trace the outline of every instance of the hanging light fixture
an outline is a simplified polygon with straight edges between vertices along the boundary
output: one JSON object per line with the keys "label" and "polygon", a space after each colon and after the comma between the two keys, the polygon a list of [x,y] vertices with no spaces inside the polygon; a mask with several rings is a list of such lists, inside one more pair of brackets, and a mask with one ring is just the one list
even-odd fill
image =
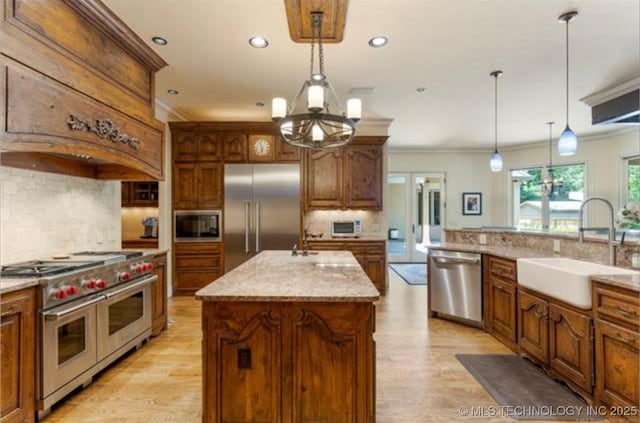
{"label": "hanging light fixture", "polygon": [[556,122],[548,122],[545,124],[549,125],[549,163],[547,169],[547,176],[542,182],[542,190],[544,195],[550,197],[556,192],[557,188],[559,188],[563,185],[562,181],[554,177],[554,171],[552,163],[552,127]]}
{"label": "hanging light fixture", "polygon": [[[312,35],[310,69],[309,79],[305,80],[296,97],[288,109],[286,99],[278,97],[272,100],[272,119],[277,125],[284,140],[291,145],[308,148],[325,148],[342,146],[351,142],[355,133],[355,127],[361,118],[361,100],[356,98],[349,99],[347,103],[347,110],[345,114],[333,87],[327,78],[324,71],[324,59],[322,39],[322,24],[323,14],[319,12],[311,12]],[[314,67],[315,45],[316,38],[318,43],[318,71]],[[302,103],[306,103],[306,107],[301,107]],[[306,92],[306,101],[303,100]]]}
{"label": "hanging light fixture", "polygon": [[498,95],[497,80],[499,76],[503,73],[501,70],[497,70],[490,73],[490,75],[494,77],[494,89],[495,99],[494,106],[495,104],[494,113],[494,133],[495,147],[494,151],[491,155],[490,161],[490,165],[491,171],[496,172],[502,171],[503,167],[503,160],[501,155],[498,151]]}
{"label": "hanging light fixture", "polygon": [[571,129],[569,125],[569,22],[579,14],[575,11],[571,11],[559,16],[558,21],[566,24],[566,126],[559,139],[558,146],[558,151],[561,156],[566,156],[575,154],[577,150],[577,136]]}

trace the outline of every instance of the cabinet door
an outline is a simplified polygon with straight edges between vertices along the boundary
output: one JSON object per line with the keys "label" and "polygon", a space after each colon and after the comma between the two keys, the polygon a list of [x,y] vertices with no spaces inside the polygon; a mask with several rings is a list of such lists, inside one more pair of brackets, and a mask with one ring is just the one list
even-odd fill
{"label": "cabinet door", "polygon": [[154,273],[158,279],[152,286],[152,335],[156,336],[166,329],[167,319],[167,291],[166,268],[166,255],[154,259]]}
{"label": "cabinet door", "polygon": [[517,291],[515,285],[492,276],[490,285],[491,307],[490,314],[492,333],[512,348],[515,348],[515,344],[517,340],[516,313],[516,295]]}
{"label": "cabinet door", "polygon": [[203,422],[230,422],[239,423],[268,422],[276,423],[282,421],[282,405],[288,406],[282,400],[282,323],[278,308],[271,304],[249,303],[222,303],[206,302],[203,306],[203,315],[207,316],[204,329],[205,378],[209,383],[209,388],[204,391],[206,398]]}
{"label": "cabinet door", "polygon": [[222,181],[222,165],[215,163],[200,163],[197,167],[197,178],[198,182],[196,195],[198,207],[202,209],[214,209],[222,207],[222,198],[223,194]]}
{"label": "cabinet door", "polygon": [[191,163],[175,163],[173,170],[173,199],[174,209],[197,209],[197,185],[197,164]]}
{"label": "cabinet door", "polygon": [[190,162],[198,160],[198,140],[199,134],[188,132],[178,132],[172,135],[173,146],[172,150],[173,160],[176,162]]}
{"label": "cabinet door", "polygon": [[276,161],[281,162],[299,162],[301,157],[301,148],[289,144],[284,141],[281,136],[276,136]]}
{"label": "cabinet door", "polygon": [[545,366],[549,364],[549,356],[548,315],[549,310],[548,303],[543,299],[524,291],[520,290],[518,293],[518,334],[520,351],[525,353],[538,361]]}
{"label": "cabinet door", "polygon": [[552,302],[549,307],[549,337],[550,367],[561,375],[587,392],[592,393],[593,356],[592,319],[586,315],[556,304]]}
{"label": "cabinet door", "polygon": [[306,164],[306,185],[305,189],[307,209],[321,208],[336,208],[343,207],[343,153],[342,149],[324,149],[326,150],[310,151],[308,152]]}
{"label": "cabinet door", "polygon": [[345,206],[350,208],[382,210],[382,146],[349,146],[345,151],[344,172],[346,185],[344,202]]}
{"label": "cabinet door", "polygon": [[223,161],[226,163],[243,163],[247,161],[247,137],[245,133],[225,132],[223,139]]}
{"label": "cabinet door", "polygon": [[174,287],[174,295],[179,296],[187,296],[194,295],[195,292],[216,280],[222,273],[222,271],[217,269],[198,269],[194,270],[175,270]]}
{"label": "cabinet door", "polygon": [[131,183],[129,182],[123,182],[125,181],[121,182],[121,207],[126,207],[130,206],[130,191]]}
{"label": "cabinet door", "polygon": [[222,157],[221,150],[221,140],[222,138],[221,133],[215,132],[209,133],[200,133],[198,136],[198,154],[197,161],[216,162],[220,161]]}
{"label": "cabinet door", "polygon": [[599,403],[612,406],[640,407],[640,380],[638,370],[640,366],[640,336],[637,330],[632,331],[614,324],[596,319],[595,326],[595,337],[596,377],[595,396]]}
{"label": "cabinet door", "polygon": [[0,305],[0,327],[1,331],[0,362],[1,369],[0,376],[0,419],[3,423],[16,422],[33,422],[35,417],[35,393],[34,389],[35,379],[35,314],[34,303],[35,294],[33,289],[27,289],[3,295]]}
{"label": "cabinet door", "polygon": [[378,290],[383,296],[386,292],[386,261],[384,256],[380,255],[368,255],[367,258],[366,267],[365,271]]}

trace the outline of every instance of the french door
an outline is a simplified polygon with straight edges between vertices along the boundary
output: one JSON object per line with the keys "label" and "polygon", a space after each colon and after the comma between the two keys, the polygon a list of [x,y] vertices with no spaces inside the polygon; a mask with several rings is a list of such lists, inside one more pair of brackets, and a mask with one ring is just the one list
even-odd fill
{"label": "french door", "polygon": [[419,173],[389,173],[387,182],[388,198],[388,254],[390,262],[425,262],[429,245],[436,245],[440,243],[445,222],[445,192],[446,178],[443,172],[423,172]]}

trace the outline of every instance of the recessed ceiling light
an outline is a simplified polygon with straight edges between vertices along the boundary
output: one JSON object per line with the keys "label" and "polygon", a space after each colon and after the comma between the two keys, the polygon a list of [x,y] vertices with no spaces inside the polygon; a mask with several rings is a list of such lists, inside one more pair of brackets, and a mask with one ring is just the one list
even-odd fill
{"label": "recessed ceiling light", "polygon": [[420,93],[421,93],[425,92],[426,88],[424,87],[419,87],[415,90]]}
{"label": "recessed ceiling light", "polygon": [[165,38],[158,36],[154,36],[152,39],[152,41],[156,44],[161,45],[163,46],[168,44],[168,42]]}
{"label": "recessed ceiling light", "polygon": [[167,92],[168,94],[173,95],[177,95],[179,93],[178,90],[174,89],[168,89]]}
{"label": "recessed ceiling light", "polygon": [[254,36],[249,39],[249,43],[252,47],[257,48],[265,48],[267,47],[269,43],[267,39],[261,36]]}
{"label": "recessed ceiling light", "polygon": [[262,102],[257,102],[254,104],[258,107],[264,107],[265,104]]}
{"label": "recessed ceiling light", "polygon": [[387,37],[381,36],[376,36],[369,40],[369,44],[371,47],[378,48],[383,46],[387,44],[389,42],[388,41]]}

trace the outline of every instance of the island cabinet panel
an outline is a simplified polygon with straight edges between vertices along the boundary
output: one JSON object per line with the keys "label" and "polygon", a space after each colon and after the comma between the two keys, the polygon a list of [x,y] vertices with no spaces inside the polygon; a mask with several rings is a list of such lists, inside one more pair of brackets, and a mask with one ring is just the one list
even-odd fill
{"label": "island cabinet panel", "polygon": [[[640,407],[640,335],[640,299],[637,292],[600,283],[593,282],[593,308],[595,327],[595,397],[598,404],[610,407]],[[637,416],[629,416],[629,421],[637,421]]]}
{"label": "island cabinet panel", "polygon": [[326,149],[324,150],[316,150],[307,152],[307,157],[305,169],[306,176],[304,180],[305,185],[306,209],[325,208],[340,208],[344,205],[343,185],[344,181],[343,156],[343,149]]}
{"label": "island cabinet panel", "polygon": [[0,423],[18,423],[33,422],[35,418],[35,353],[36,331],[35,288],[30,288],[3,295],[0,302],[0,324],[1,336],[0,359]]}
{"label": "island cabinet panel", "polygon": [[374,386],[373,305],[369,303],[208,302],[203,303],[204,404],[204,422],[309,422],[374,422]]}
{"label": "island cabinet panel", "polygon": [[158,277],[157,281],[153,283],[151,287],[152,294],[152,335],[156,336],[166,329],[168,316],[167,307],[167,279],[166,274],[167,254],[161,254],[153,258],[152,262],[154,265],[154,274]]}
{"label": "island cabinet panel", "polygon": [[521,289],[518,291],[518,306],[519,310],[518,321],[518,331],[519,347],[521,355],[526,355],[545,365],[549,365],[549,326],[547,321],[549,312],[549,306],[545,300]]}

